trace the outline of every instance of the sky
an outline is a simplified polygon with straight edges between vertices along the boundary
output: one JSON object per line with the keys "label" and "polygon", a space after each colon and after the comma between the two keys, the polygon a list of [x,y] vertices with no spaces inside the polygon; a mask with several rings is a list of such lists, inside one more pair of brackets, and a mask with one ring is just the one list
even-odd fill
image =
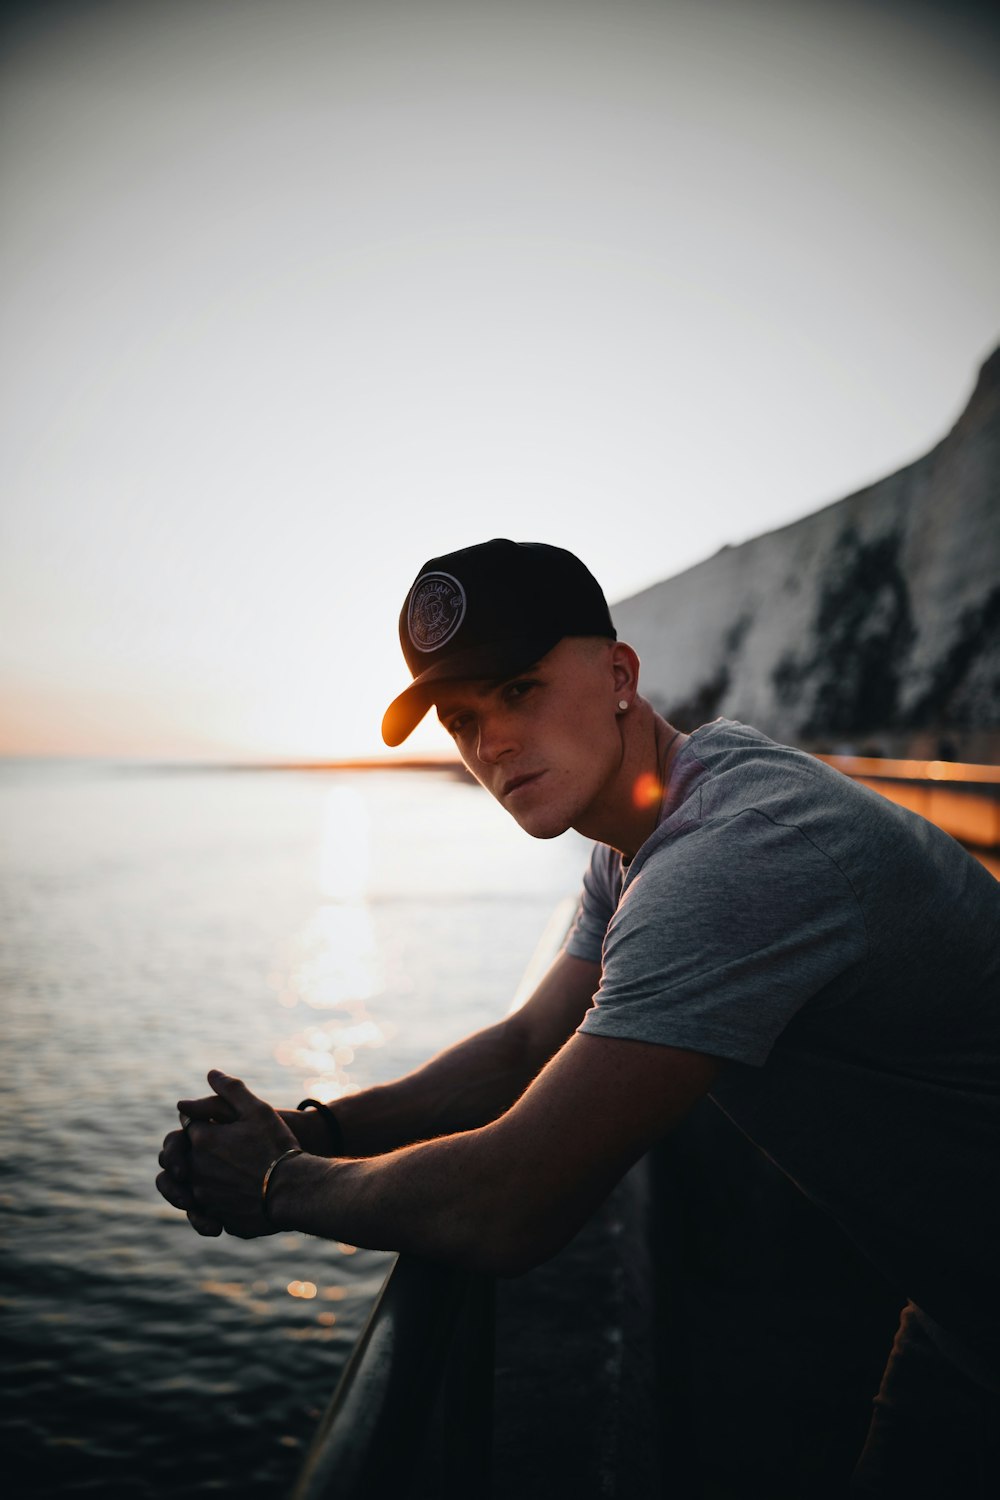
{"label": "sky", "polygon": [[[919,456],[948,431],[1000,333],[1000,26],[989,6],[876,0],[404,0],[143,0],[143,4],[35,1],[3,5],[0,124],[0,753],[244,759],[332,758],[381,751],[380,715],[407,680],[395,630],[401,600],[425,559],[498,535],[565,545],[585,559],[613,601],[856,490]],[[445,749],[440,728],[425,724],[406,749]]]}

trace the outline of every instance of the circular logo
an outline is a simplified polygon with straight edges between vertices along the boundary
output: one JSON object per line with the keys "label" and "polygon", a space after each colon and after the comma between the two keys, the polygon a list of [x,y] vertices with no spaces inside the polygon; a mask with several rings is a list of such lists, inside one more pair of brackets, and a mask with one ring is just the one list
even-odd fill
{"label": "circular logo", "polygon": [[441,572],[433,572],[421,576],[413,588],[407,613],[407,629],[411,642],[418,651],[427,652],[438,649],[449,641],[459,629],[466,612],[466,596],[462,585],[451,575]]}

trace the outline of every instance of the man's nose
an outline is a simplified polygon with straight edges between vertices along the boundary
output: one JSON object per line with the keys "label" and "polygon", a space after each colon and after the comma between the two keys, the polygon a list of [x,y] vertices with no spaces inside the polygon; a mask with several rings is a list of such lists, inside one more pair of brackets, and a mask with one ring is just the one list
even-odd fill
{"label": "man's nose", "polygon": [[506,754],[518,748],[513,726],[507,715],[492,715],[480,717],[477,751],[480,761],[490,764],[496,763]]}

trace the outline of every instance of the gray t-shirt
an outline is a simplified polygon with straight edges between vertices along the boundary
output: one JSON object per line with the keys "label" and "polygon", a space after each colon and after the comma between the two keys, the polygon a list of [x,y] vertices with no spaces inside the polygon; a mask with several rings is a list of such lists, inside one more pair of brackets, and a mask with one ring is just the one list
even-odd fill
{"label": "gray t-shirt", "polygon": [[712,1092],[717,1104],[815,1201],[830,1212],[905,1294],[1000,1367],[1000,1309],[996,1295],[1000,1257],[1000,884],[947,834],[802,752],[775,744],[749,727],[721,719],[694,732],[675,760],[659,825],[628,865],[604,845],[594,852],[567,952],[602,964],[601,984],[580,1031],[704,1051],[726,1061]]}

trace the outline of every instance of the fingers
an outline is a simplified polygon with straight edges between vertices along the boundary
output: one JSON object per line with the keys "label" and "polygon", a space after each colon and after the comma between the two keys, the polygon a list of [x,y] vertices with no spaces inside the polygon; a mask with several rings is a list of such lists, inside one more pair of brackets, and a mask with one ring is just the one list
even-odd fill
{"label": "fingers", "polygon": [[[207,1237],[218,1237],[223,1231],[222,1221],[216,1218],[197,1201],[194,1190],[187,1184],[179,1184],[166,1172],[161,1172],[156,1179],[156,1186],[161,1195],[172,1206],[185,1212],[191,1225],[200,1236]],[[236,1234],[243,1238],[254,1237],[252,1233],[243,1233],[240,1228],[227,1229],[227,1232]]]}
{"label": "fingers", "polygon": [[176,1130],[169,1133],[164,1139],[163,1146],[159,1155],[159,1165],[177,1181],[182,1183],[189,1176],[190,1162],[189,1142],[184,1130]]}
{"label": "fingers", "polygon": [[189,1186],[178,1182],[166,1171],[162,1171],[156,1178],[155,1184],[158,1191],[164,1199],[174,1207],[183,1211],[191,1210],[196,1207],[194,1196]]}
{"label": "fingers", "polygon": [[[205,1098],[180,1100],[177,1107],[182,1119],[182,1127],[166,1134],[159,1156],[161,1171],[154,1181],[158,1192],[172,1206],[184,1212],[196,1233],[204,1237],[218,1237],[224,1230],[223,1221],[205,1208],[192,1180],[192,1147],[212,1136],[214,1125],[236,1122],[260,1112],[270,1113],[269,1107],[260,1100],[238,1079],[213,1069],[208,1079],[215,1092]],[[252,1237],[258,1232],[251,1223],[238,1220],[227,1231],[244,1238]]]}
{"label": "fingers", "polygon": [[162,1170],[155,1183],[165,1201],[184,1212],[197,1234],[213,1238],[224,1232],[247,1239],[274,1232],[260,1214],[260,1183],[268,1162],[296,1143],[295,1134],[270,1105],[252,1093],[241,1080],[214,1069],[207,1078],[215,1093],[209,1098],[180,1101],[178,1108],[185,1120],[183,1128],[166,1135],[159,1159]]}
{"label": "fingers", "polygon": [[191,1121],[214,1122],[229,1122],[235,1119],[236,1115],[226,1103],[215,1093],[205,1098],[178,1101],[177,1108],[180,1114],[187,1116]]}
{"label": "fingers", "polygon": [[232,1110],[234,1118],[241,1119],[251,1115],[262,1107],[269,1109],[265,1102],[254,1095],[240,1079],[230,1076],[219,1070],[212,1069],[208,1074],[208,1081],[220,1099]]}
{"label": "fingers", "polygon": [[221,1222],[213,1218],[205,1212],[192,1207],[187,1212],[187,1218],[193,1229],[202,1237],[219,1237],[224,1229]]}
{"label": "fingers", "polygon": [[227,1219],[223,1227],[226,1235],[246,1240],[269,1236],[277,1232],[267,1221],[242,1219]]}

